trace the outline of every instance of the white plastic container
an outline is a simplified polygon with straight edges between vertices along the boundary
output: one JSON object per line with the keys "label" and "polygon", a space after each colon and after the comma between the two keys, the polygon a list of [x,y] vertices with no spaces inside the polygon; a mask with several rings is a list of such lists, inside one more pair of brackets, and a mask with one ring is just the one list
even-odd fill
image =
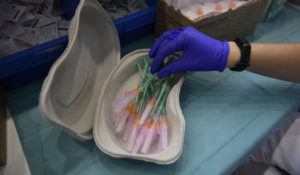
{"label": "white plastic container", "polygon": [[183,148],[183,144],[185,127],[185,121],[179,103],[179,96],[184,77],[179,75],[175,80],[167,100],[166,111],[169,125],[168,130],[168,145],[167,149],[161,152],[157,153],[153,150],[148,154],[133,154],[128,152],[125,145],[120,138],[114,135],[108,120],[112,113],[111,102],[124,95],[125,91],[136,89],[139,80],[138,71],[136,67],[136,62],[141,61],[143,57],[148,55],[149,49],[142,49],[129,53],[120,60],[120,48],[118,35],[113,23],[99,3],[95,0],[81,0],[71,23],[69,30],[69,42],[65,51],[55,63],[52,67],[43,85],[40,96],[40,111],[43,118],[49,123],[66,131],[76,138],[83,141],[93,139],[99,148],[108,155],[119,158],[124,157],[154,162],[160,164],[169,164],[177,160],[181,154]]}

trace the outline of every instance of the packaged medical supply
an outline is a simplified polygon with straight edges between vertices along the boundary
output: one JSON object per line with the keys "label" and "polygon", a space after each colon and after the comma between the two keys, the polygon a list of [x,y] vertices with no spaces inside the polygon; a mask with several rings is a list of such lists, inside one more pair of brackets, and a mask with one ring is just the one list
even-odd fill
{"label": "packaged medical supply", "polygon": [[219,40],[232,40],[237,37],[241,37],[251,33],[255,30],[256,26],[261,19],[265,8],[269,0],[247,0],[243,1],[237,0],[186,0],[190,3],[180,9],[173,8],[172,1],[165,2],[164,0],[157,0],[157,7],[155,29],[155,36],[158,37],[164,32],[168,30],[190,26],[194,27],[203,33]]}
{"label": "packaged medical supply", "polygon": [[[58,13],[59,11],[62,12],[62,10],[59,5],[59,1],[47,0],[25,0],[21,1],[0,1],[0,33],[5,36],[8,41],[3,43],[3,48],[1,48],[1,58],[29,48],[50,41],[59,37],[67,34],[68,26],[68,22],[63,19],[63,13]],[[7,51],[3,51],[5,46],[6,50]]]}
{"label": "packaged medical supply", "polygon": [[[118,34],[114,24],[96,0],[82,0],[70,24],[69,33],[69,42],[65,51],[52,67],[42,87],[39,107],[43,118],[49,123],[64,130],[79,140],[88,140],[93,139],[101,151],[113,157],[134,159],[148,161],[160,164],[169,164],[175,161],[180,157],[183,146],[185,123],[179,103],[179,92],[184,79],[181,73],[169,79],[159,80],[156,75],[149,73],[149,63],[145,62],[150,49],[142,49],[131,52],[120,59],[120,48]],[[148,103],[153,97],[157,97],[150,114],[146,118],[142,125],[138,124]],[[163,118],[167,118],[167,126]]]}
{"label": "packaged medical supply", "polygon": [[124,0],[120,1],[102,0],[98,0],[98,1],[103,7],[111,18],[112,20],[117,19],[122,17],[127,16],[134,13],[142,10],[148,8],[148,5],[142,0]]}
{"label": "packaged medical supply", "polygon": [[[165,113],[166,112],[162,113],[163,109],[165,112],[165,103],[172,85],[171,84],[171,76],[161,80],[156,77],[156,74],[152,75],[150,72],[148,58],[144,57],[144,67],[141,71],[141,65],[138,61],[137,66],[140,76],[140,81],[139,85],[136,90],[126,92],[123,97],[112,102],[112,106],[114,109],[115,114],[111,118],[112,125],[114,130],[114,134],[123,135],[126,141],[129,134],[129,140],[127,148],[128,151],[134,153],[139,153],[140,146],[142,146],[141,152],[145,154],[149,153],[156,136],[158,132],[158,135],[160,142],[157,147],[159,147],[156,151],[162,151],[166,149],[167,145],[167,124]],[[127,126],[132,128],[125,130],[126,122],[134,122],[132,123],[128,123]],[[135,118],[135,120],[130,120],[130,117]],[[162,132],[157,131],[162,129]]]}
{"label": "packaged medical supply", "polygon": [[213,1],[207,0],[193,0],[179,1],[175,0],[173,1],[164,1],[168,4],[178,10],[184,15],[193,21],[198,21],[205,18],[212,16],[213,16],[226,12],[230,9],[234,9],[239,7],[244,4],[248,2],[247,1],[237,0],[217,0]]}

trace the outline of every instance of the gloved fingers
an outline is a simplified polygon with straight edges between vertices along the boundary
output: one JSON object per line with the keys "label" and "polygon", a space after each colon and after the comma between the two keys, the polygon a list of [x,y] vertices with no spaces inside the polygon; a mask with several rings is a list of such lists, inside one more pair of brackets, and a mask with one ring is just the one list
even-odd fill
{"label": "gloved fingers", "polygon": [[160,46],[157,50],[154,58],[151,65],[151,72],[152,74],[158,71],[162,65],[166,57],[178,51],[183,50],[183,44],[184,46],[182,39],[179,37],[177,37],[181,34],[173,34],[171,35],[163,41],[162,41]]}
{"label": "gloved fingers", "polygon": [[152,47],[149,52],[149,56],[150,58],[154,58],[156,54],[158,49],[160,46],[162,42],[163,41],[171,35],[177,34],[177,33],[181,32],[181,29],[172,29],[174,30],[170,30],[165,32],[157,39]]}
{"label": "gloved fingers", "polygon": [[183,56],[181,57],[177,60],[165,66],[159,71],[158,76],[160,78],[162,78],[172,74],[180,72],[184,72],[188,70],[187,67],[187,66],[184,60]]}
{"label": "gloved fingers", "polygon": [[149,52],[149,57],[152,58],[155,56],[156,52],[160,45],[163,40],[164,42],[164,39],[168,37],[171,33],[171,31],[168,31],[164,33],[157,39],[152,47]]}

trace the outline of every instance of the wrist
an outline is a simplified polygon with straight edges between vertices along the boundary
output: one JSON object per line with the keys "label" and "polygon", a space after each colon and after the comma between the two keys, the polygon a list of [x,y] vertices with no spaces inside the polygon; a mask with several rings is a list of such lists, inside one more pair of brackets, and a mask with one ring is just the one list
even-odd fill
{"label": "wrist", "polygon": [[241,56],[241,52],[239,48],[235,42],[231,41],[229,42],[228,42],[230,50],[229,53],[226,66],[228,68],[233,68],[240,62]]}

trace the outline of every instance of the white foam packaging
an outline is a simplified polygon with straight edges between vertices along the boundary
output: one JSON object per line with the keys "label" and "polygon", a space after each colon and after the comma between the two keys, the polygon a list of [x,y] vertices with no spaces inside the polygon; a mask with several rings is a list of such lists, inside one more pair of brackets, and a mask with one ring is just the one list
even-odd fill
{"label": "white foam packaging", "polygon": [[139,77],[138,71],[136,65],[137,60],[142,63],[143,57],[148,55],[149,49],[144,49],[136,50],[126,55],[120,60],[120,47],[118,35],[114,24],[99,3],[95,0],[81,0],[78,6],[69,28],[69,42],[67,47],[63,53],[52,66],[43,84],[40,96],[39,108],[43,119],[53,125],[64,130],[76,138],[83,141],[93,139],[98,147],[105,153],[113,157],[124,158],[129,158],[153,162],[160,164],[169,164],[174,162],[180,157],[183,147],[185,127],[185,121],[179,103],[179,97],[181,86],[184,80],[184,76],[178,75],[173,82],[175,82],[169,94],[166,105],[166,110],[168,122],[168,145],[167,149],[161,152],[156,152],[155,148],[148,154],[134,154],[127,151],[126,146],[119,137],[114,135],[111,127],[109,123],[109,119],[113,112],[111,105],[113,101],[123,96],[126,91],[135,89],[138,85]]}

